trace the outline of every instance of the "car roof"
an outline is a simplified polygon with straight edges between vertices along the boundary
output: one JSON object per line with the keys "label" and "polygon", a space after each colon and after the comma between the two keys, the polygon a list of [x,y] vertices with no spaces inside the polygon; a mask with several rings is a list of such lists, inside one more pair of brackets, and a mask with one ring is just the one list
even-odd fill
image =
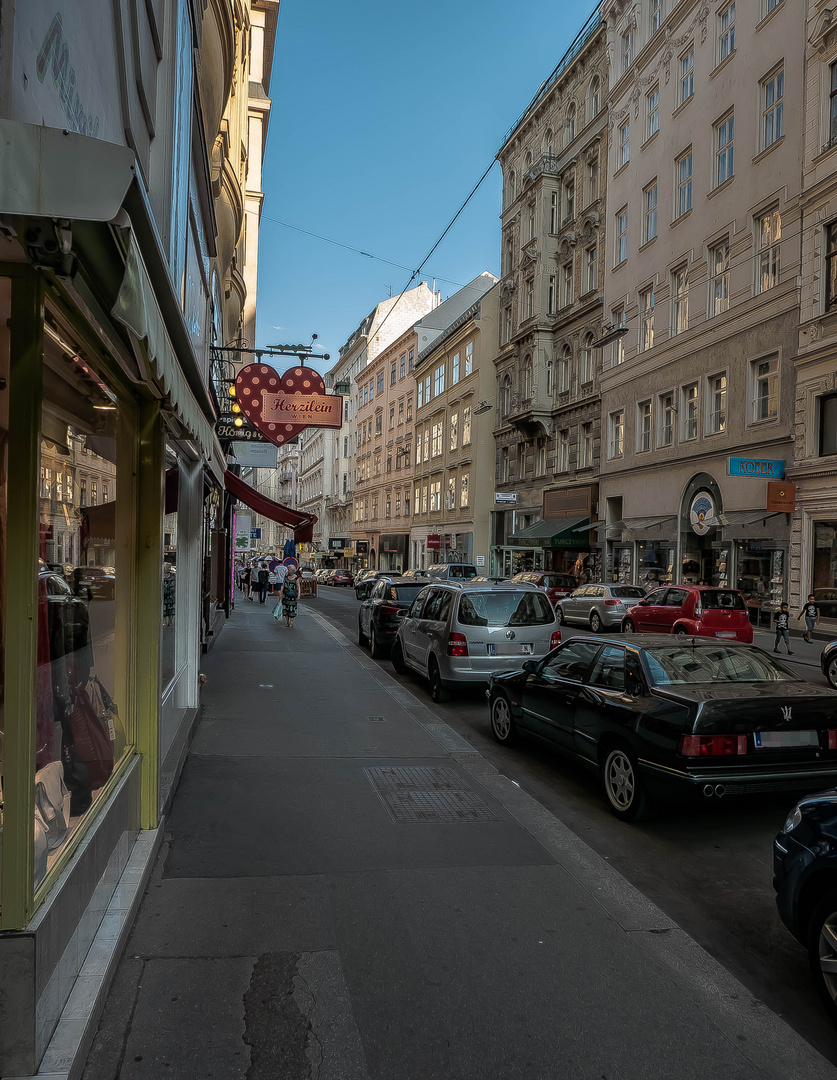
{"label": "car roof", "polygon": [[514,591],[527,590],[535,592],[541,592],[536,586],[529,582],[519,581],[515,582],[511,581],[498,583],[491,583],[468,580],[457,580],[431,579],[430,583],[438,587],[445,587],[458,590],[477,591]]}
{"label": "car roof", "polygon": [[[686,636],[682,639],[678,636],[671,634],[656,634],[644,633],[640,635],[619,636],[597,635],[594,643],[600,643],[633,647],[639,649],[664,646],[671,647],[680,647],[715,648],[719,646],[733,646],[739,649],[743,646],[761,648],[753,643],[740,642],[730,639],[719,640],[719,639],[696,636]],[[561,644],[574,640],[592,641],[589,636],[563,637]]]}

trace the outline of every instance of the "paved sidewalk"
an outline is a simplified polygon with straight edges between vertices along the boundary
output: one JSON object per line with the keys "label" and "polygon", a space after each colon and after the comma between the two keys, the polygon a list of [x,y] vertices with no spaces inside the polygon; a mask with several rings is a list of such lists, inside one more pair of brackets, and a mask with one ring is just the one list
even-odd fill
{"label": "paved sidewalk", "polygon": [[558,1080],[663,1080],[836,1078],[837,1071],[537,802],[499,773],[419,700],[303,603],[294,631],[272,621],[268,608],[241,604],[208,659],[204,712],[167,825],[167,838],[114,984],[84,1075],[85,1080],[206,1079],[217,1080]]}

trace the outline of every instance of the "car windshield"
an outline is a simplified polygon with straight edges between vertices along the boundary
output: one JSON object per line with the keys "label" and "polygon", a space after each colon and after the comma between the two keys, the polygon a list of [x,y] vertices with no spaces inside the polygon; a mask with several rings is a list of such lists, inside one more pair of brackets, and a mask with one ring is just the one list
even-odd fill
{"label": "car windshield", "polygon": [[470,579],[477,576],[477,572],[475,566],[465,565],[450,565],[448,575],[450,579]]}
{"label": "car windshield", "polygon": [[641,588],[634,586],[618,586],[611,589],[612,597],[625,599],[644,598],[645,593]]}
{"label": "car windshield", "polygon": [[389,598],[395,600],[411,601],[420,592],[424,585],[419,583],[412,585],[391,585],[389,592]]}
{"label": "car windshield", "polygon": [[650,648],[645,650],[645,657],[650,671],[652,684],[658,687],[673,685],[702,684],[716,681],[731,682],[770,682],[799,681],[796,675],[757,648],[741,645],[704,647],[686,644]]}
{"label": "car windshield", "polygon": [[568,575],[554,574],[544,574],[542,582],[543,587],[550,588],[575,588],[575,579]]}
{"label": "car windshield", "polygon": [[554,614],[548,599],[541,592],[503,591],[492,592],[473,592],[461,597],[459,608],[458,620],[461,625],[491,627],[538,625],[554,622]]}
{"label": "car windshield", "polygon": [[700,592],[700,600],[702,608],[745,610],[745,605],[742,596],[736,592],[732,591],[718,590],[707,591]]}

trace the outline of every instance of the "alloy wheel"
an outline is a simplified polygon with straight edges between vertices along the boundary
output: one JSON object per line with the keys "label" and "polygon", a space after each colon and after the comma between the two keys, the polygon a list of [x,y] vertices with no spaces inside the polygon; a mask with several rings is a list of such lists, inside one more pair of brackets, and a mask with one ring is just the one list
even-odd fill
{"label": "alloy wheel", "polygon": [[600,617],[598,613],[594,611],[591,615],[590,620],[590,625],[592,633],[598,633],[601,629],[602,626]]}
{"label": "alloy wheel", "polygon": [[837,689],[837,654],[828,661],[826,671],[826,676],[829,683],[833,688]]}
{"label": "alloy wheel", "polygon": [[635,625],[631,619],[626,619],[623,623],[622,629],[624,633],[628,634],[632,634],[636,632]]}
{"label": "alloy wheel", "polygon": [[499,743],[508,744],[513,740],[515,733],[515,728],[510,706],[507,698],[500,693],[492,700],[490,713],[492,734]]}
{"label": "alloy wheel", "polygon": [[632,763],[624,751],[618,749],[613,751],[608,755],[605,765],[605,780],[606,792],[609,800],[616,809],[624,812],[629,809],[634,798],[635,786],[635,777]]}

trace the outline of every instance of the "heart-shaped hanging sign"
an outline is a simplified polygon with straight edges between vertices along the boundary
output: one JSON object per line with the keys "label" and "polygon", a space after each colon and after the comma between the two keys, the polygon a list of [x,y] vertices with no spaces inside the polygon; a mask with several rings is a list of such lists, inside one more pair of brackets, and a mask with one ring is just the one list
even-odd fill
{"label": "heart-shaped hanging sign", "polygon": [[323,379],[315,370],[302,366],[289,369],[281,377],[272,367],[262,364],[250,364],[240,370],[236,379],[236,398],[246,419],[269,440],[276,445],[284,445],[307,427],[327,427],[338,428],[342,426],[343,398],[339,395],[326,394]]}

